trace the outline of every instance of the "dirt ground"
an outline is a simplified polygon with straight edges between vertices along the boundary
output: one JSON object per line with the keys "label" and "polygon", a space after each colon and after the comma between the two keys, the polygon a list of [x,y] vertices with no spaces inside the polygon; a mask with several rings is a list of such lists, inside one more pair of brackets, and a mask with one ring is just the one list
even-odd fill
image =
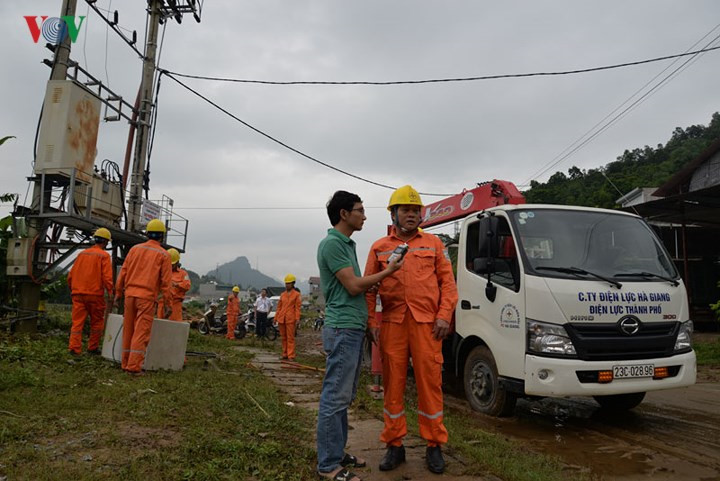
{"label": "dirt ground", "polygon": [[[601,412],[593,400],[583,398],[519,401],[515,416],[503,420],[471,412],[461,393],[446,395],[446,403],[478,418],[488,431],[499,433],[524,445],[536,452],[557,455],[566,463],[567,469],[588,472],[596,479],[625,481],[646,480],[720,481],[720,368],[699,368],[698,383],[690,388],[649,393],[642,405],[630,412],[612,416]],[[438,476],[428,472],[424,466],[424,442],[418,438],[405,439],[409,462],[389,474],[376,470],[385,449],[378,439],[383,423],[377,419],[361,419],[351,413],[350,422],[352,430],[347,451],[368,459],[368,467],[357,471],[366,480],[437,480]],[[322,378],[321,373],[283,369],[275,353],[259,350],[255,351],[257,366],[287,392],[299,407],[316,410]],[[320,332],[304,330],[298,338],[298,353],[321,354]],[[444,477],[460,480],[478,479],[454,475],[462,470],[462,460],[454,458],[448,449],[448,468]]]}

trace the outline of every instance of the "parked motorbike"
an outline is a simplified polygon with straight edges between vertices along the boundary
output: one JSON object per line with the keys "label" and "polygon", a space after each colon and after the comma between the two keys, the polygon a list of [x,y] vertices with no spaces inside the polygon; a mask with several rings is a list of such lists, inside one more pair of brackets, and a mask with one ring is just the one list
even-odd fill
{"label": "parked motorbike", "polygon": [[[254,313],[254,309],[249,309],[247,313],[241,315],[235,331],[235,338],[242,339],[249,333],[254,334],[256,330],[256,321]],[[266,328],[264,337],[269,340],[274,341],[278,337],[279,333],[277,326],[274,322],[267,320],[268,324]]]}
{"label": "parked motorbike", "polygon": [[[206,335],[212,333],[219,334],[223,334],[227,333],[227,317],[226,312],[219,313],[216,305],[211,305],[210,309],[206,312],[203,317],[198,323],[198,330],[201,334]],[[245,332],[240,333],[244,328],[239,320],[236,326],[234,332],[235,339],[239,339],[245,336]]]}

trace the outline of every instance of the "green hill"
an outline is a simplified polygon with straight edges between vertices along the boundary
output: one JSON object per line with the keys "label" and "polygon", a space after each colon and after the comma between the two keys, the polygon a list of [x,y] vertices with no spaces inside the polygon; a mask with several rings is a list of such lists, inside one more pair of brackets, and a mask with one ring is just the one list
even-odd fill
{"label": "green hill", "polygon": [[[597,169],[581,170],[575,166],[571,167],[566,174],[559,171],[552,175],[545,184],[531,180],[531,187],[524,194],[528,203],[539,203],[573,205],[606,208],[616,208],[615,200],[637,187],[657,187],[664,183],[687,163],[699,155],[703,150],[720,137],[720,114],[715,112],[708,126],[696,125],[685,128],[677,127],[665,145],[660,144],[654,148],[649,146],[627,150],[613,162]],[[611,185],[608,179],[617,187],[621,194]]]}

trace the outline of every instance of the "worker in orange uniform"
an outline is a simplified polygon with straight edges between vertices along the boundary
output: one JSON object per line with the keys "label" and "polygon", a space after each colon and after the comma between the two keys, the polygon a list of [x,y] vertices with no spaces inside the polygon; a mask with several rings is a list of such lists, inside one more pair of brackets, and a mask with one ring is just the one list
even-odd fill
{"label": "worker in orange uniform", "polygon": [[169,305],[171,309],[171,313],[166,319],[176,321],[182,321],[182,306],[186,293],[191,287],[191,282],[188,274],[185,270],[181,268],[180,259],[180,254],[178,250],[174,248],[167,249],[170,256],[172,266],[171,285],[172,296],[169,303],[164,297],[158,304],[157,318],[164,318],[165,308]]}
{"label": "worker in orange uniform", "polygon": [[[448,434],[443,422],[442,367],[442,339],[447,336],[458,296],[451,265],[445,255],[443,242],[435,235],[420,231],[422,201],[418,192],[409,185],[398,188],[392,195],[388,205],[393,225],[391,234],[378,240],[370,248],[364,276],[372,275],[386,268],[393,250],[405,243],[408,247],[403,267],[384,279],[376,292],[368,291],[366,298],[368,307],[370,334],[375,342],[379,342],[383,360],[384,414],[384,428],[380,438],[388,448],[379,468],[384,471],[392,470],[405,461],[405,450],[402,441],[407,432],[404,402],[408,361],[411,356],[418,394],[418,419],[420,434],[427,442],[426,461],[428,469],[434,473],[443,473],[445,466],[441,445],[448,441]],[[374,315],[377,294],[381,297],[382,321],[380,326]]]}
{"label": "worker in orange uniform", "polygon": [[240,311],[239,294],[240,290],[239,286],[233,286],[231,295],[228,298],[227,308],[226,312],[227,318],[227,331],[226,338],[231,340],[235,339],[234,332],[237,324]]}
{"label": "worker in orange uniform", "polygon": [[[161,292],[164,299],[170,299],[172,295],[171,287],[172,271],[170,255],[161,245],[166,229],[164,223],[156,218],[147,223],[146,232],[149,241],[133,246],[128,253],[117,280],[116,293],[116,301],[125,296],[122,348],[123,347],[121,368],[130,374],[141,374],[147,346],[150,336],[158,296]],[[171,312],[168,306],[163,317],[167,318]]]}
{"label": "worker in orange uniform", "polygon": [[100,339],[103,333],[106,308],[105,291],[111,301],[113,294],[113,272],[110,254],[105,250],[111,239],[110,231],[105,228],[98,228],[94,234],[94,245],[80,253],[76,259],[67,277],[67,282],[72,294],[72,324],[69,342],[69,352],[73,355],[80,355],[82,350],[82,332],[86,318],[90,316],[90,335],[87,348],[89,354],[100,354],[99,345]]}
{"label": "worker in orange uniform", "polygon": [[300,319],[301,303],[301,296],[299,291],[295,289],[296,277],[292,274],[287,274],[284,279],[286,289],[280,296],[277,307],[275,318],[278,325],[282,341],[282,359],[294,361],[296,356],[295,347],[295,340],[296,326]]}

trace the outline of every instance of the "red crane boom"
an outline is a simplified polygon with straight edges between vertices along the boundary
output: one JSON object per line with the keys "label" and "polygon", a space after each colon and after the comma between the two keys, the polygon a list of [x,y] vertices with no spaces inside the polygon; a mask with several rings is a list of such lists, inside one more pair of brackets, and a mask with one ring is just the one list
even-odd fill
{"label": "red crane boom", "polygon": [[423,219],[420,227],[425,228],[453,221],[465,217],[474,212],[479,212],[488,208],[508,204],[522,204],[526,202],[524,197],[512,182],[501,180],[495,180],[480,184],[475,188],[468,190],[464,190],[460,193],[427,205],[422,209],[421,214]]}

